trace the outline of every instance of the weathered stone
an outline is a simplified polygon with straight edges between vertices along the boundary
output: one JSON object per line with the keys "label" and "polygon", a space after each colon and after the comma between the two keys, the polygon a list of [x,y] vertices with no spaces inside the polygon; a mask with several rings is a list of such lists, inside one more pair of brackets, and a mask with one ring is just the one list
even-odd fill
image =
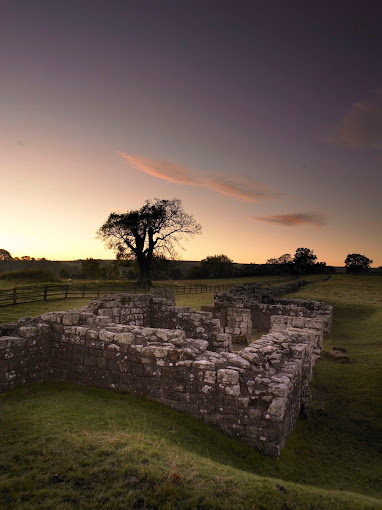
{"label": "weathered stone", "polygon": [[62,320],[63,324],[68,325],[75,325],[79,323],[80,318],[79,314],[75,314],[67,313],[63,315],[63,319]]}
{"label": "weathered stone", "polygon": [[202,370],[210,371],[215,369],[215,364],[212,362],[205,360],[198,360],[193,362],[192,366],[197,369]]}
{"label": "weathered stone", "polygon": [[271,403],[268,409],[268,415],[271,417],[276,421],[280,421],[283,419],[285,411],[286,405],[285,399],[274,399]]}
{"label": "weathered stone", "polygon": [[225,385],[236,385],[239,381],[239,372],[235,370],[229,369],[219,369],[217,373],[217,379],[220,384]]}
{"label": "weathered stone", "polygon": [[333,349],[335,351],[342,351],[340,352],[346,353],[347,351],[347,349],[343,347],[337,346],[333,346],[332,350]]}
{"label": "weathered stone", "polygon": [[120,343],[130,345],[134,342],[134,335],[131,333],[126,332],[124,333],[115,333],[114,336],[114,341]]}
{"label": "weathered stone", "polygon": [[335,350],[331,351],[327,351],[325,354],[325,356],[335,361],[342,363],[349,363],[349,357],[344,353],[338,350]]}
{"label": "weathered stone", "polygon": [[[0,391],[31,381],[66,380],[148,396],[218,426],[228,434],[242,437],[251,445],[268,454],[278,455],[297,417],[299,408],[309,408],[309,383],[314,362],[320,351],[323,330],[329,331],[331,322],[331,310],[325,304],[305,301],[298,305],[291,299],[282,304],[256,303],[233,292],[229,294],[228,307],[223,300],[205,312],[198,312],[188,307],[176,307],[172,301],[150,295],[137,295],[107,296],[93,301],[89,307],[74,311],[45,314],[44,318],[26,319],[16,324],[0,326]],[[259,318],[273,324],[271,332],[241,350],[239,355],[230,352],[231,334],[223,333],[222,325],[234,334],[241,334],[249,329],[251,320],[258,326]],[[253,287],[245,287],[245,292]],[[231,323],[227,324],[229,314]]]}

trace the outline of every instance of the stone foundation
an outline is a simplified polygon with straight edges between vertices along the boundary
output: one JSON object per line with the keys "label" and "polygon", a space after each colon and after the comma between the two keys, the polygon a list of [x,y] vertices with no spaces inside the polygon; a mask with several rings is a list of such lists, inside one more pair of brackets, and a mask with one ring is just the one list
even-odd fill
{"label": "stone foundation", "polygon": [[271,331],[259,340],[248,345],[237,354],[230,353],[231,339],[237,334],[248,334],[251,310],[240,306],[218,306],[218,313],[227,309],[225,329],[211,311],[198,312],[186,307],[176,307],[173,301],[153,295],[114,295],[105,297],[79,310],[50,313],[34,319],[22,319],[14,324],[0,325],[0,390],[4,391],[29,382],[67,381],[146,396],[218,427],[231,436],[241,437],[247,444],[268,455],[278,456],[299,414],[307,414],[309,407],[309,384],[315,359],[322,344],[324,326],[318,317],[271,315]]}

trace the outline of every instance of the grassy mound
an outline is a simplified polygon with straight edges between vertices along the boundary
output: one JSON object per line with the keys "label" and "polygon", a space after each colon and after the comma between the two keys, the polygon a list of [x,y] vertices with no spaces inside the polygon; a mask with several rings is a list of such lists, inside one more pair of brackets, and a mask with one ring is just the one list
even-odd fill
{"label": "grassy mound", "polygon": [[194,419],[145,399],[133,398],[115,393],[61,384],[25,387],[4,395],[2,399],[1,430],[2,440],[0,454],[1,459],[0,504],[2,508],[34,509],[67,508],[96,509],[144,508],[153,509],[246,509],[251,508],[276,509],[308,508],[321,509],[378,508],[378,501],[370,497],[343,491],[339,488],[331,490],[317,486],[305,485],[267,476],[265,472],[279,471],[276,460],[266,458],[248,449],[238,440],[232,439]]}

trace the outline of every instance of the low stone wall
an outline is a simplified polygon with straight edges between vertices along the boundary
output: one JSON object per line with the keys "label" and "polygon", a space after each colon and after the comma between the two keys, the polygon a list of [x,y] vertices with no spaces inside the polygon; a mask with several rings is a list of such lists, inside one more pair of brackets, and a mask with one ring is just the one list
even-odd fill
{"label": "low stone wall", "polygon": [[215,306],[207,306],[203,305],[202,309],[204,313],[208,313],[215,319],[217,319],[223,328],[224,332],[230,335],[232,343],[243,343],[243,339],[249,343],[251,342],[252,332],[253,329],[250,310],[240,307],[226,307],[224,304],[220,306],[215,304]]}
{"label": "low stone wall", "polygon": [[235,303],[235,306],[239,306],[240,303],[244,305],[246,300],[247,300],[265,303],[274,303],[277,296],[292,292],[307,284],[308,282],[304,280],[299,280],[279,286],[269,287],[264,287],[258,283],[246,283],[235,285],[228,291],[222,291],[215,294],[214,300],[215,304],[220,303],[229,303],[227,302]]}
{"label": "low stone wall", "polygon": [[16,324],[0,325],[0,392],[31,382],[44,382],[50,378],[50,364],[52,351],[51,340],[51,330],[50,326],[39,319],[33,320],[21,320]]}
{"label": "low stone wall", "polygon": [[175,306],[174,301],[151,295],[141,295],[121,294],[119,295],[108,295],[99,300],[95,300],[90,304],[91,316],[87,318],[86,325],[107,325],[111,323],[130,325],[148,326],[156,328],[173,329],[177,328],[185,331],[188,338],[202,339],[208,341],[209,349],[215,351],[229,351],[232,341],[231,335],[225,333],[218,319],[212,317],[212,313],[204,311],[200,312],[188,307]]}
{"label": "low stone wall", "polygon": [[214,306],[206,307],[202,305],[202,310],[207,310],[211,313],[213,317],[219,319],[221,323],[225,328],[228,323],[228,316],[232,316],[231,309],[237,309],[238,318],[236,326],[231,319],[230,329],[240,327],[240,314],[244,315],[245,310],[249,310],[252,328],[257,331],[269,331],[272,326],[272,318],[275,316],[284,316],[314,318],[323,322],[324,334],[327,337],[330,333],[332,321],[332,307],[326,303],[301,299],[281,299],[278,296],[286,292],[290,292],[305,282],[298,281],[279,287],[263,289],[257,284],[248,283],[233,287],[231,291],[220,292],[215,295]]}
{"label": "low stone wall", "polygon": [[[201,313],[185,307],[175,307],[173,301],[151,295],[120,295],[104,297],[79,310],[45,314],[32,320],[24,320],[8,325],[0,325],[0,391],[4,391],[28,382],[67,381],[147,396],[218,427],[229,435],[240,437],[251,446],[266,454],[278,456],[299,414],[309,411],[309,384],[315,359],[322,343],[323,326],[319,319],[284,316],[272,316],[272,331],[235,354],[230,351],[230,338],[210,312]],[[239,308],[228,316],[226,328],[244,318],[249,321],[250,309]]]}

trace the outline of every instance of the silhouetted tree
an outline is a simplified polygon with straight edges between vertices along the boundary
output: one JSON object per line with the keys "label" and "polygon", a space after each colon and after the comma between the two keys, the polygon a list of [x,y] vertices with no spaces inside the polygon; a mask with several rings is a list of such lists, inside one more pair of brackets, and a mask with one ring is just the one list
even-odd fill
{"label": "silhouetted tree", "polygon": [[233,261],[225,255],[221,254],[207,257],[201,261],[201,268],[202,272],[207,274],[209,278],[224,278],[229,277],[233,275]]}
{"label": "silhouetted tree", "polygon": [[293,262],[293,259],[291,255],[287,253],[288,254],[284,254],[277,259],[279,264],[287,264]]}
{"label": "silhouetted tree", "polygon": [[13,259],[11,255],[8,251],[4,249],[0,249],[0,260],[11,260]]}
{"label": "silhouetted tree", "polygon": [[290,254],[284,254],[277,258],[271,258],[266,261],[266,266],[271,266],[267,272],[269,274],[279,275],[284,274],[289,274],[293,272],[294,268],[293,260]]}
{"label": "silhouetted tree", "polygon": [[313,250],[306,248],[297,248],[293,261],[294,266],[297,273],[309,272],[311,270],[317,259],[317,255],[314,255]]}
{"label": "silhouetted tree", "polygon": [[359,254],[348,254],[344,262],[345,264],[347,274],[348,273],[359,273],[368,272],[370,269],[370,265],[373,261],[363,255]]}
{"label": "silhouetted tree", "polygon": [[127,259],[136,258],[139,266],[140,276],[137,284],[144,287],[152,285],[150,271],[153,255],[167,254],[174,259],[177,247],[182,247],[179,241],[187,236],[192,236],[201,232],[201,226],[197,224],[192,216],[184,212],[180,199],[164,200],[155,199],[151,201],[146,201],[141,209],[128,211],[122,214],[112,213],[106,221],[97,232],[97,237],[105,242],[107,247],[116,251],[118,259]]}

